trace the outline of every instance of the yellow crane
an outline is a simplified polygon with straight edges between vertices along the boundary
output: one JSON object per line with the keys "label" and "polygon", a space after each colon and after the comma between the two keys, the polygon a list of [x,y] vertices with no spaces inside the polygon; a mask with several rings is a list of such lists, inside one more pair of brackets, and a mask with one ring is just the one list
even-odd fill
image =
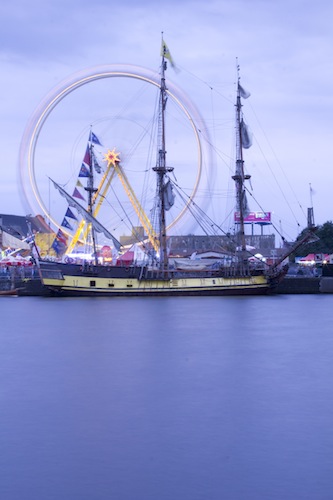
{"label": "yellow crane", "polygon": [[159,248],[159,241],[156,232],[155,232],[149,219],[134,192],[125,173],[120,164],[119,153],[116,153],[114,149],[111,151],[110,149],[105,155],[104,160],[107,161],[109,167],[113,168],[113,172],[117,174],[126,193],[139,219],[142,226],[145,230],[149,240],[156,252],[158,252]]}
{"label": "yellow crane", "polygon": [[[93,216],[97,217],[112,180],[116,173],[123,187],[139,219],[141,224],[145,231],[151,244],[157,253],[159,249],[159,241],[150,221],[134,192],[125,173],[120,164],[119,154],[114,149],[108,151],[105,155],[104,159],[107,163],[107,168],[93,197],[93,206],[97,199],[99,199],[93,212]],[[90,229],[90,224],[86,224],[86,221],[82,219],[67,249],[66,254],[71,253],[81,237],[85,242]]]}

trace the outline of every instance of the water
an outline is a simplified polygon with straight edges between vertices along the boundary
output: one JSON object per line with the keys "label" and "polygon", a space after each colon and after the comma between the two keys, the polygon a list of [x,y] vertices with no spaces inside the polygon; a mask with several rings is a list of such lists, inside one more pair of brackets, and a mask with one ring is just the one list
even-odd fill
{"label": "water", "polygon": [[61,299],[1,297],[0,374],[0,498],[4,500],[291,500],[331,500],[333,496],[333,295],[280,295],[271,297],[84,299]]}

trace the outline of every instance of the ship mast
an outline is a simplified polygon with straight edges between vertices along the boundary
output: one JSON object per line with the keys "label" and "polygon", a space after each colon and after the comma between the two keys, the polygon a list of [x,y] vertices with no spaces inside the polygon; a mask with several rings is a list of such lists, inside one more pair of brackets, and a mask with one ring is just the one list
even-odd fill
{"label": "ship mast", "polygon": [[247,207],[247,203],[245,185],[245,180],[249,180],[251,176],[249,175],[245,175],[244,170],[243,147],[249,147],[249,145],[244,143],[244,137],[243,132],[246,131],[246,126],[243,120],[241,97],[249,96],[240,85],[239,66],[237,66],[237,94],[235,107],[236,109],[236,159],[235,174],[231,177],[235,181],[236,191],[236,202],[238,233],[237,244],[243,256],[245,256],[246,248],[244,219],[246,215]]}
{"label": "ship mast", "polygon": [[[94,154],[92,141],[90,140],[88,145],[89,153],[89,158],[90,160],[88,165],[89,167],[89,176],[87,180],[87,185],[84,189],[88,192],[88,211],[92,216],[93,214],[94,195],[97,191],[97,188],[94,187],[94,183],[93,164],[94,166],[93,156]],[[93,250],[94,261],[96,266],[98,263],[95,231],[92,225],[91,228],[91,234]],[[89,139],[91,139],[91,131],[90,133]]]}
{"label": "ship mast", "polygon": [[157,195],[159,206],[159,212],[158,216],[159,226],[160,271],[167,271],[168,267],[167,238],[166,240],[166,209],[164,192],[165,194],[165,178],[167,173],[173,171],[173,167],[167,167],[166,162],[165,122],[165,111],[167,100],[167,90],[165,82],[165,72],[167,68],[166,57],[168,59],[167,48],[162,38],[162,49],[161,78],[160,87],[159,106],[158,129],[158,152],[156,166],[152,168],[157,174]]}

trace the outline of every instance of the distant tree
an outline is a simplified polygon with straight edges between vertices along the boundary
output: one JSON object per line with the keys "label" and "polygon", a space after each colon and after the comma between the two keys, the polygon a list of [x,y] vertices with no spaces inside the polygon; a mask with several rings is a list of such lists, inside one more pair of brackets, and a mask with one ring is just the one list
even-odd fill
{"label": "distant tree", "polygon": [[[327,221],[316,229],[315,234],[318,238],[318,240],[313,242],[306,243],[297,249],[294,254],[295,257],[303,256],[307,255],[311,253],[333,253],[333,221]],[[306,229],[304,229],[300,234],[297,239],[300,239],[305,233]]]}

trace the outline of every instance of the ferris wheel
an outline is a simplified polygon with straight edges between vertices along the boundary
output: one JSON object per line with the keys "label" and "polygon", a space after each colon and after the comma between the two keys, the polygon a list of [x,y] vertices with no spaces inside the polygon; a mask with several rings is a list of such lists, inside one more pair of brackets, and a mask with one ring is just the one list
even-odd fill
{"label": "ferris wheel", "polygon": [[[153,139],[158,131],[152,132],[152,109],[151,102],[155,99],[160,87],[159,74],[148,69],[130,65],[107,65],[88,69],[72,75],[54,88],[41,102],[30,119],[22,138],[19,157],[19,171],[26,208],[31,213],[43,215],[57,227],[61,227],[62,214],[57,193],[51,192],[50,178],[65,186],[73,184],[77,171],[80,167],[85,141],[92,128],[101,140],[101,157],[109,150],[116,149],[130,185],[149,217],[149,205],[154,194],[153,176],[150,172],[155,153]],[[199,128],[204,129],[203,119],[196,107],[185,94],[174,83],[168,82],[167,91],[173,124],[169,128],[171,139],[171,162],[179,165],[175,169],[175,182],[186,186],[185,203],[177,205],[169,214],[168,229],[176,226],[185,218],[189,205],[193,203],[203,179],[203,157],[205,148]],[[109,204],[104,211],[104,224],[112,230],[125,231],[115,219],[115,211],[121,221],[126,222],[123,215]],[[120,185],[112,187],[113,200],[123,201],[129,207],[130,201]],[[181,136],[185,139],[185,147],[178,144]]]}

